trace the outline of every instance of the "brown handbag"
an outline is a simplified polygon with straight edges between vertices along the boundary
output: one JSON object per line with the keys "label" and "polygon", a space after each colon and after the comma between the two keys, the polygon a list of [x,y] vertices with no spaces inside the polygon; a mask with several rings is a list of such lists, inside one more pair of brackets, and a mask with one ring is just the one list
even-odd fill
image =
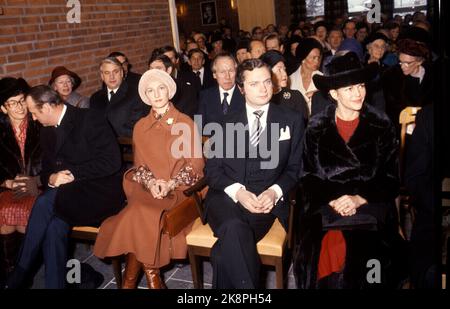
{"label": "brown handbag", "polygon": [[163,233],[169,234],[169,237],[174,237],[190,224],[197,218],[199,217],[199,212],[198,212],[195,200],[193,197],[189,197],[171,209],[164,212],[163,217]]}

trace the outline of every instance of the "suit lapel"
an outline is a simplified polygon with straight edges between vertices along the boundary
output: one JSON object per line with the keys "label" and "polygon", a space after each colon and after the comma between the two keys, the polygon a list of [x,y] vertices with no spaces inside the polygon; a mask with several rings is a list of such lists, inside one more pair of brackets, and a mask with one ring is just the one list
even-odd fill
{"label": "suit lapel", "polygon": [[239,109],[239,105],[245,100],[240,92],[240,90],[236,84],[230,103],[230,111],[236,111]]}
{"label": "suit lapel", "polygon": [[219,114],[221,115],[223,114],[221,98],[220,97],[220,91],[218,86],[217,86],[214,92],[213,102],[218,102],[218,104],[212,104],[214,105],[216,110],[215,113],[215,114]]}

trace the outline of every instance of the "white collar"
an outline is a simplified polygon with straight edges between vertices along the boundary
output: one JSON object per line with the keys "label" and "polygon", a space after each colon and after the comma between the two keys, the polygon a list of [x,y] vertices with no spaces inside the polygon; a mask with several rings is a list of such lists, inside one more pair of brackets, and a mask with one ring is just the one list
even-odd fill
{"label": "white collar", "polygon": [[61,124],[63,118],[66,112],[67,108],[68,107],[64,104],[63,103],[63,108],[59,118],[58,121],[57,125],[55,125],[55,127],[59,127]]}
{"label": "white collar", "polygon": [[112,90],[115,95],[116,93],[120,87],[119,87],[115,89],[113,89],[107,88],[108,92],[108,94],[109,96]]}
{"label": "white collar", "polygon": [[260,121],[262,128],[265,128],[265,126],[267,122],[268,111],[269,109],[270,103],[264,105],[257,108],[255,108],[246,103],[246,112],[250,130],[252,129],[252,125],[254,120],[256,117],[254,113],[256,111],[264,111],[263,115],[261,116]]}
{"label": "white collar", "polygon": [[224,90],[220,85],[219,87],[219,91],[221,96],[223,96],[223,95],[225,92],[229,94],[229,96],[232,96],[236,87],[236,85],[235,85],[229,90]]}
{"label": "white collar", "polygon": [[419,83],[421,83],[424,77],[425,73],[425,68],[422,66],[420,66],[418,72],[415,74],[411,74],[412,77],[419,78]]}

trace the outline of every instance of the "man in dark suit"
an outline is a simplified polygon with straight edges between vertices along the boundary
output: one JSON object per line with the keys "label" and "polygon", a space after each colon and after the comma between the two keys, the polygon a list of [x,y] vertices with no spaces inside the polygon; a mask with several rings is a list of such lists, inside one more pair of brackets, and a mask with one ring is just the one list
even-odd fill
{"label": "man in dark suit", "polygon": [[15,271],[6,283],[9,288],[20,288],[42,249],[45,267],[45,288],[64,288],[66,283],[67,244],[71,225],[88,225],[97,226],[106,218],[120,211],[124,203],[124,196],[121,186],[121,157],[117,141],[111,128],[103,117],[98,117],[97,113],[89,110],[77,109],[69,105],[65,105],[59,95],[49,87],[43,85],[32,88],[26,98],[27,106],[34,120],[39,121],[44,127],[41,132],[41,145],[43,153],[41,181],[45,189],[35,202],[30,216],[24,241]]}
{"label": "man in dark suit", "polygon": [[142,75],[131,71],[132,66],[129,61],[125,54],[121,53],[123,52],[116,51],[109,54],[108,57],[114,57],[121,63],[124,73],[124,79],[128,84],[128,85],[137,90],[138,90],[138,86],[140,79]]}
{"label": "man in dark suit", "polygon": [[[246,101],[244,110],[225,115],[223,125],[223,138],[211,137],[211,146],[218,150],[217,143],[223,143],[224,153],[209,157],[206,166],[206,177],[209,188],[205,202],[205,216],[215,235],[218,239],[211,251],[211,259],[213,266],[213,288],[258,288],[260,260],[255,244],[268,232],[277,217],[286,229],[289,209],[287,194],[298,182],[301,167],[302,139],[304,127],[303,118],[297,113],[292,113],[288,108],[270,103],[273,91],[271,72],[268,66],[258,59],[251,59],[243,62],[238,69],[237,83],[244,93]],[[231,124],[240,129],[226,130]]]}
{"label": "man in dark suit", "polygon": [[438,240],[440,235],[440,222],[436,219],[440,217],[437,213],[440,210],[436,207],[441,205],[438,200],[435,189],[437,184],[441,185],[442,175],[435,170],[434,141],[434,124],[433,105],[430,104],[425,106],[417,113],[414,132],[409,140],[409,144],[406,151],[405,177],[405,184],[411,196],[411,203],[416,213],[411,233],[409,261],[411,274],[411,281],[415,289],[429,288],[434,289],[439,288],[441,276],[439,270],[441,255],[440,245]]}
{"label": "man in dark suit", "polygon": [[177,109],[183,113],[193,118],[194,115],[198,108],[198,95],[201,89],[200,79],[191,71],[182,71],[179,69],[180,63],[179,55],[173,46],[167,46],[153,50],[151,59],[161,55],[166,55],[171,61],[173,65],[173,68],[170,74],[176,82],[177,88],[176,95],[171,99]]}
{"label": "man in dark suit", "polygon": [[[228,54],[220,54],[213,60],[212,67],[213,75],[217,82],[217,86],[204,90],[200,94],[198,114],[202,116],[203,129],[208,123],[221,123],[225,115],[229,113],[242,112],[245,108],[245,100],[240,91],[236,86],[236,72],[237,64],[234,58]],[[203,135],[207,135],[212,134],[212,132],[204,132]]]}
{"label": "man in dark suit", "polygon": [[201,85],[201,90],[206,89],[215,86],[216,82],[211,71],[210,67],[205,67],[205,54],[199,49],[194,49],[189,51],[188,56],[188,62],[191,68],[191,71],[199,78]]}
{"label": "man in dark suit", "polygon": [[99,90],[90,97],[90,108],[104,115],[108,120],[115,132],[116,136],[121,137],[131,137],[134,126],[137,121],[148,114],[149,107],[141,101],[137,89],[125,82],[124,77],[123,68],[120,62],[115,57],[109,57],[102,60],[100,67],[100,74],[103,81],[106,86]]}

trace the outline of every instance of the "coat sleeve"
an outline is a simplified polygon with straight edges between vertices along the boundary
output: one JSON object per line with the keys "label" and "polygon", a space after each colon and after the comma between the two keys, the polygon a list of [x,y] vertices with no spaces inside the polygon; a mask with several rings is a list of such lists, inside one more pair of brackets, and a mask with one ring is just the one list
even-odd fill
{"label": "coat sleeve", "polygon": [[82,180],[99,178],[112,175],[119,171],[121,167],[121,156],[119,146],[114,134],[111,128],[107,122],[103,117],[96,117],[96,113],[88,112],[85,121],[86,123],[84,127],[87,138],[87,143],[90,148],[85,150],[91,153],[90,159],[79,164],[72,165],[68,164],[68,168],[75,177],[75,181]]}
{"label": "coat sleeve", "polygon": [[381,203],[394,200],[398,196],[400,183],[399,180],[398,151],[399,145],[394,125],[390,122],[389,126],[385,128],[383,134],[379,137],[378,144],[378,161],[379,167],[377,168],[375,176],[361,185],[359,194],[370,203]]}

